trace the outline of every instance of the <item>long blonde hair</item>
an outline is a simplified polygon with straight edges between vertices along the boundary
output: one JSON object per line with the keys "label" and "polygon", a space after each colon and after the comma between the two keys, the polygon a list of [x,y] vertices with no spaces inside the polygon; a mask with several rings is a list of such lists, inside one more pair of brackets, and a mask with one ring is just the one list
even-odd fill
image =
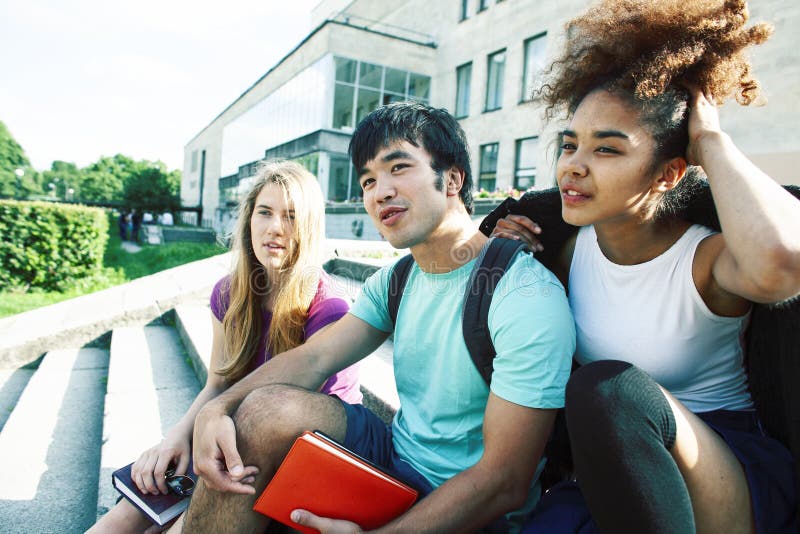
{"label": "long blonde hair", "polygon": [[[223,320],[225,355],[221,367],[215,371],[229,380],[237,380],[247,373],[251,362],[256,355],[263,327],[263,308],[267,294],[274,294],[272,318],[269,330],[267,348],[275,355],[300,345],[303,341],[303,328],[307,318],[308,309],[316,293],[322,269],[323,253],[325,205],[319,185],[315,177],[300,165],[290,161],[265,162],[256,173],[254,186],[240,205],[232,246],[234,263],[228,287],[224,287],[229,296],[229,304]],[[252,246],[251,222],[256,200],[262,189],[268,185],[276,185],[282,190],[289,209],[294,209],[294,222],[287,257],[276,280],[270,279],[268,272],[258,261]]]}

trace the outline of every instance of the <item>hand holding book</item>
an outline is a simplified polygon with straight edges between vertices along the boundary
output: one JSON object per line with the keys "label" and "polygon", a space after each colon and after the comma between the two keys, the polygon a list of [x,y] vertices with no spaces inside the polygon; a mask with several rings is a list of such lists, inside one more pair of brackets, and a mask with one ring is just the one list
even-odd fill
{"label": "hand holding book", "polygon": [[[254,506],[255,510],[305,533],[312,534],[319,530],[332,533],[350,533],[379,527],[408,510],[416,500],[417,491],[396,479],[368,461],[356,455],[321,433],[306,432],[297,439],[268,485]],[[309,521],[302,524],[292,520],[297,512],[301,521]]]}
{"label": "hand holding book", "polygon": [[364,532],[357,524],[344,520],[326,518],[317,516],[306,510],[299,509],[293,511],[290,516],[292,520],[299,525],[313,529],[323,534],[360,534]]}
{"label": "hand holding book", "polygon": [[158,444],[143,452],[133,464],[131,471],[131,478],[141,493],[155,495],[160,494],[165,495],[169,493],[169,489],[166,483],[165,475],[170,466],[177,474],[185,474],[191,462],[191,445],[187,437],[174,434],[174,429]]}

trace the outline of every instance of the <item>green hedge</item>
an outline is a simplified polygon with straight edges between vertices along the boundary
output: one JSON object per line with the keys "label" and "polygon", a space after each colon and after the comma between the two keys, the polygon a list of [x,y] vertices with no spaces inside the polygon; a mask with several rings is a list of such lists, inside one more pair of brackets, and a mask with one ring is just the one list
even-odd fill
{"label": "green hedge", "polygon": [[55,204],[44,202],[22,202],[10,200],[0,200],[0,290],[37,287],[49,290],[63,290],[79,279],[95,274],[103,268],[103,255],[108,236],[108,221],[103,209],[74,205]]}

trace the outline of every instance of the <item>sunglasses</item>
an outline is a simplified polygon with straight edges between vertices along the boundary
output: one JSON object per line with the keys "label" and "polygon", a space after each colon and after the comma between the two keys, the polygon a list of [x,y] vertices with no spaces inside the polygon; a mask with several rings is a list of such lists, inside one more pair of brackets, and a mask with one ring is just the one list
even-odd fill
{"label": "sunglasses", "polygon": [[195,482],[189,476],[183,475],[175,475],[175,468],[170,468],[165,473],[166,482],[171,491],[178,496],[186,497],[191,495],[195,487]]}

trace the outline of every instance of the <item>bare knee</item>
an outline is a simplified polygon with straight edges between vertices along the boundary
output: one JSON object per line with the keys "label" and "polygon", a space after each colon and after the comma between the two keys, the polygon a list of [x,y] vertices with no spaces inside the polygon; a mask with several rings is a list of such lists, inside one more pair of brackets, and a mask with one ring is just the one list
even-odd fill
{"label": "bare knee", "polygon": [[288,385],[277,384],[260,388],[250,393],[242,402],[233,417],[237,432],[237,444],[244,459],[251,454],[261,458],[272,453],[283,455],[297,436],[305,430],[321,429],[330,431],[329,421],[339,424],[344,420],[344,412],[338,400],[325,395]]}

